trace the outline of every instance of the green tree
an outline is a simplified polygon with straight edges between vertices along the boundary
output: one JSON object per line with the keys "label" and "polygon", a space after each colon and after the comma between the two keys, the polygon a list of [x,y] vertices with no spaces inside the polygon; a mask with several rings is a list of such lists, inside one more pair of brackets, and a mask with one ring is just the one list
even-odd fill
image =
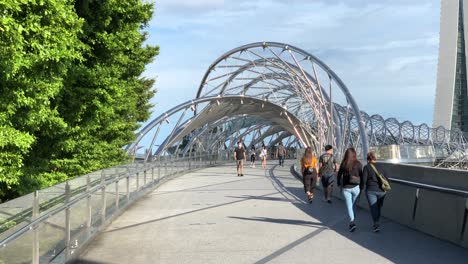
{"label": "green tree", "polygon": [[67,125],[52,102],[57,96],[63,87],[63,79],[72,63],[81,60],[81,50],[83,46],[78,38],[82,22],[74,11],[73,2],[60,0],[43,0],[39,1],[19,0],[0,0],[0,107],[0,197],[3,201],[7,197],[22,194],[20,183],[25,176],[24,171],[27,156],[38,142],[38,138],[45,134],[51,136],[56,133],[66,130]]}
{"label": "green tree", "polygon": [[[132,141],[139,122],[143,122],[149,118],[151,105],[149,101],[155,92],[152,88],[154,80],[140,77],[145,69],[146,64],[150,63],[159,51],[158,47],[145,45],[148,33],[141,30],[148,24],[152,16],[153,5],[139,0],[102,1],[84,0],[76,0],[75,7],[77,14],[84,20],[83,29],[80,39],[86,46],[83,56],[84,60],[72,66],[65,80],[65,86],[55,102],[62,116],[69,127],[68,133],[64,139],[57,142],[57,147],[49,150],[46,158],[52,156],[57,157],[49,162],[53,167],[66,174],[75,176],[106,167],[112,166],[125,160],[126,155],[121,148]],[[49,144],[49,138],[43,144]]]}
{"label": "green tree", "polygon": [[155,92],[152,88],[154,80],[140,77],[146,66],[159,52],[159,47],[145,45],[148,33],[144,31],[152,16],[153,5],[139,0],[102,1],[94,0],[26,0],[10,1],[0,0],[0,50],[0,93],[0,198],[4,200],[61,182],[67,179],[122,162],[127,158],[122,147],[132,141],[139,124],[149,118],[151,105],[149,101]]}

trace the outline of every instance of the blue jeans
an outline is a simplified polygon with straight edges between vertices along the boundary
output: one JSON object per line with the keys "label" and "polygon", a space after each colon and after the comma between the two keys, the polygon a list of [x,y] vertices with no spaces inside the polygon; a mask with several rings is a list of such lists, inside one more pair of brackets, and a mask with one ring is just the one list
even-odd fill
{"label": "blue jeans", "polygon": [[354,210],[354,206],[357,199],[360,193],[359,185],[356,186],[352,188],[343,188],[342,192],[345,199],[345,201],[350,222],[353,222],[355,218]]}
{"label": "blue jeans", "polygon": [[366,194],[369,205],[370,210],[373,220],[374,224],[378,224],[380,218],[381,212],[381,210],[385,196],[386,193],[384,192],[367,191]]}

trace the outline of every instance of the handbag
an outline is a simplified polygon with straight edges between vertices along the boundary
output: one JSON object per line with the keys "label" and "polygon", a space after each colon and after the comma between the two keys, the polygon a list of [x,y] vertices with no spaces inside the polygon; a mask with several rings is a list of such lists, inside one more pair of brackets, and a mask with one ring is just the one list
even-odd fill
{"label": "handbag", "polygon": [[392,189],[389,183],[385,177],[381,174],[378,171],[373,164],[370,164],[370,165],[376,174],[379,180],[380,186],[383,191],[386,192]]}

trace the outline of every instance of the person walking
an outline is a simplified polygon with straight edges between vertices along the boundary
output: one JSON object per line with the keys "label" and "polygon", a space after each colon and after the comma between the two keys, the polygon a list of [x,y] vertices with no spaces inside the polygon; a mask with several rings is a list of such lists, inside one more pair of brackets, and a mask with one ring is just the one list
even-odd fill
{"label": "person walking", "polygon": [[243,165],[245,160],[246,162],[246,151],[243,144],[239,141],[237,146],[235,150],[234,151],[234,160],[236,160],[237,170],[237,175],[240,176],[244,176],[243,173]]}
{"label": "person walking", "polygon": [[266,146],[263,145],[261,150],[260,155],[261,160],[262,168],[266,169],[266,163],[267,155],[267,151]]}
{"label": "person walking", "polygon": [[345,201],[350,222],[349,225],[349,231],[354,232],[356,228],[355,219],[355,204],[358,197],[364,185],[363,176],[362,164],[357,160],[357,156],[356,152],[354,148],[348,148],[346,151],[338,172],[337,176],[337,180],[338,186],[341,186],[342,191]]}
{"label": "person walking", "polygon": [[304,190],[307,196],[309,203],[311,203],[314,196],[314,190],[316,186],[317,180],[317,160],[315,156],[315,155],[310,147],[307,147],[303,156],[301,160],[301,169],[303,178]]}
{"label": "person walking", "polygon": [[285,167],[284,166],[284,161],[286,154],[286,150],[282,143],[283,142],[280,142],[278,147],[276,151],[276,157],[278,158],[279,162],[279,166]]}
{"label": "person walking", "polygon": [[333,147],[330,145],[325,145],[325,153],[320,156],[319,161],[319,174],[324,191],[324,200],[329,203],[332,203],[331,197],[333,189],[333,186],[335,175],[338,170],[338,164],[333,154]]}
{"label": "person walking", "polygon": [[368,164],[364,166],[363,171],[363,181],[365,185],[366,189],[366,195],[368,202],[373,221],[373,232],[380,232],[380,226],[379,222],[382,208],[386,193],[389,188],[384,185],[383,182],[386,182],[389,187],[387,178],[377,170],[375,166],[376,162],[376,158],[374,152],[369,152],[367,155],[367,160]]}
{"label": "person walking", "polygon": [[253,145],[252,144],[250,151],[250,159],[251,163],[250,166],[251,168],[255,168],[255,164],[256,154],[255,146]]}

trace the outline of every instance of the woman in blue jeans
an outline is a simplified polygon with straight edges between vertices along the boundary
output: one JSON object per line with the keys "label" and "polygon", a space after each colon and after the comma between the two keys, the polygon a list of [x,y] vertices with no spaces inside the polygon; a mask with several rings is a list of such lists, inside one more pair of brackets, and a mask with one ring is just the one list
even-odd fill
{"label": "woman in blue jeans", "polygon": [[363,188],[363,184],[364,182],[362,178],[363,177],[362,164],[357,160],[357,156],[356,152],[354,148],[348,148],[345,153],[344,157],[341,163],[340,168],[337,175],[337,182],[338,186],[341,186],[342,191],[345,201],[348,215],[350,220],[349,227],[349,232],[354,232],[356,228],[355,219],[355,214],[354,210],[356,201],[359,196],[360,192]]}
{"label": "woman in blue jeans", "polygon": [[[369,152],[367,156],[367,160],[368,164],[364,167],[363,172],[363,180],[365,184],[366,188],[366,194],[369,206],[373,221],[373,232],[380,232],[380,227],[379,222],[381,214],[381,211],[386,193],[381,187],[380,181],[375,170],[374,171],[376,160],[375,154],[373,152]],[[382,173],[381,175],[386,178]],[[374,165],[374,169],[372,166],[370,165]]]}

